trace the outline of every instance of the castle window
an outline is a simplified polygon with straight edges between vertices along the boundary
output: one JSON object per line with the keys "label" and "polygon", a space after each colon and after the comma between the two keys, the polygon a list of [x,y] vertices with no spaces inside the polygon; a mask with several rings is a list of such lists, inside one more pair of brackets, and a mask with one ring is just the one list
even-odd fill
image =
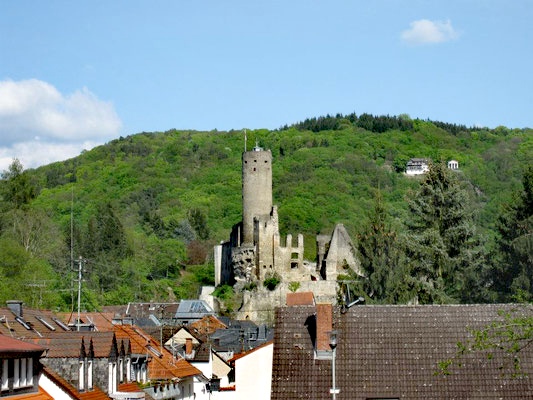
{"label": "castle window", "polygon": [[292,261],[291,264],[291,268],[294,269],[298,268],[298,262],[296,261]]}

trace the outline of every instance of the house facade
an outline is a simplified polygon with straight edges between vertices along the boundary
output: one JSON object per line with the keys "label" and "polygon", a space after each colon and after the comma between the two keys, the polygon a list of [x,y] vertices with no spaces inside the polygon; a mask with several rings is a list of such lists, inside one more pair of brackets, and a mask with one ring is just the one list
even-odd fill
{"label": "house facade", "polygon": [[406,167],[405,174],[408,175],[412,176],[417,175],[421,175],[426,173],[430,170],[429,169],[430,160],[423,158],[412,158],[407,162]]}
{"label": "house facade", "polygon": [[[37,366],[44,366],[45,374],[40,374],[39,378],[49,391],[55,393],[53,398],[70,399],[98,399],[103,398],[126,399],[146,398],[169,399],[209,399],[209,394],[206,389],[208,381],[201,372],[182,357],[176,357],[141,329],[131,325],[111,324],[108,331],[87,330],[75,331],[68,324],[63,322],[53,313],[23,308],[22,302],[10,302],[7,308],[0,308],[0,339],[11,338],[19,338],[27,346],[35,346],[43,355],[38,364],[34,361],[30,363],[28,357],[3,358],[0,367],[7,366],[1,371],[2,383],[0,397],[16,392],[35,391],[36,377],[30,379],[31,370],[35,374],[40,370]],[[83,324],[83,329],[91,327],[95,328],[94,323]],[[23,370],[28,371],[21,376]]]}
{"label": "house facade", "polygon": [[270,400],[271,394],[272,371],[273,349],[273,342],[271,341],[244,353],[234,356],[229,362],[233,366],[234,372],[234,377],[235,395],[232,399],[239,400],[245,400],[249,399],[260,400]]}
{"label": "house facade", "polygon": [[46,349],[43,347],[6,336],[0,334],[0,397],[28,396],[38,394],[39,392],[39,379],[42,369],[40,358]]}

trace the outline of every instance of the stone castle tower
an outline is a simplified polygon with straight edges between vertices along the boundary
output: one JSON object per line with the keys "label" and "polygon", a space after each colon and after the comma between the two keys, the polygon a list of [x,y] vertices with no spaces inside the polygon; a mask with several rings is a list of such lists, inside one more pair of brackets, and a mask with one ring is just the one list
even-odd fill
{"label": "stone castle tower", "polygon": [[[279,289],[288,293],[288,282],[299,282],[303,289],[314,292],[316,298],[323,298],[334,302],[336,298],[336,281],[339,271],[348,266],[360,274],[360,264],[357,258],[355,249],[342,223],[336,226],[332,235],[317,235],[317,256],[315,262],[304,261],[304,239],[302,234],[298,234],[294,244],[292,235],[288,234],[282,244],[279,230],[277,206],[273,205],[272,196],[272,155],[270,150],[265,150],[256,145],[251,151],[244,151],[242,155],[242,221],[233,227],[229,241],[215,246],[215,284],[233,284],[238,290],[254,282],[259,290],[264,289],[261,283],[269,276],[277,275],[283,281]],[[286,297],[282,293],[277,295],[277,299]],[[263,292],[259,297],[269,297]],[[250,305],[255,302],[251,298]]]}
{"label": "stone castle tower", "polygon": [[242,230],[243,243],[248,244],[252,244],[254,240],[254,233],[255,217],[267,217],[272,212],[272,156],[270,151],[266,151],[257,146],[251,151],[245,151],[242,155],[242,221],[243,225]]}

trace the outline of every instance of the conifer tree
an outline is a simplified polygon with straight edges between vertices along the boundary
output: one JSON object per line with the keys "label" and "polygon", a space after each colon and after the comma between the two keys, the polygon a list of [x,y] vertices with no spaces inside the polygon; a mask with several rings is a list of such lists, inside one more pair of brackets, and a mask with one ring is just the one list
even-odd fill
{"label": "conifer tree", "polygon": [[523,187],[522,191],[515,193],[513,201],[506,206],[505,210],[499,218],[498,223],[498,229],[500,237],[498,242],[502,257],[497,263],[495,285],[498,292],[502,294],[502,300],[525,300],[530,301],[533,297],[533,289],[532,285],[533,277],[533,164],[530,164],[523,175]]}
{"label": "conifer tree", "polygon": [[358,244],[361,261],[362,266],[368,279],[365,286],[365,291],[369,296],[378,301],[384,301],[388,295],[387,288],[393,274],[392,273],[398,265],[399,257],[397,234],[391,227],[387,220],[387,214],[383,203],[383,199],[380,191],[378,191],[375,198],[374,207],[369,217],[369,222],[363,229],[362,233],[358,235]]}
{"label": "conifer tree", "polygon": [[468,207],[469,203],[467,193],[460,185],[453,173],[442,164],[433,164],[423,179],[418,190],[409,202],[410,217],[407,224],[406,243],[406,262],[404,274],[404,289],[421,303],[437,303],[459,301],[482,301],[484,282],[485,256],[483,248],[475,232],[472,213]]}

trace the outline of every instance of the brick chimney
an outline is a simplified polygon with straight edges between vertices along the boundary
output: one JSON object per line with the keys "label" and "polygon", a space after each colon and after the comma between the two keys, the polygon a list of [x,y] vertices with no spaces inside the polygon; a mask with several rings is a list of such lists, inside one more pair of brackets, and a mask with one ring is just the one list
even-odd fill
{"label": "brick chimney", "polygon": [[330,341],[329,335],[333,328],[333,322],[332,313],[333,309],[332,304],[326,303],[320,303],[316,304],[317,326],[317,332],[316,351],[327,351],[331,350],[329,343]]}
{"label": "brick chimney", "polygon": [[23,317],[23,302],[19,300],[7,300],[6,302],[7,306],[13,314],[18,317]]}
{"label": "brick chimney", "polygon": [[192,358],[193,354],[193,347],[192,338],[186,338],[185,349],[185,354],[186,358]]}

